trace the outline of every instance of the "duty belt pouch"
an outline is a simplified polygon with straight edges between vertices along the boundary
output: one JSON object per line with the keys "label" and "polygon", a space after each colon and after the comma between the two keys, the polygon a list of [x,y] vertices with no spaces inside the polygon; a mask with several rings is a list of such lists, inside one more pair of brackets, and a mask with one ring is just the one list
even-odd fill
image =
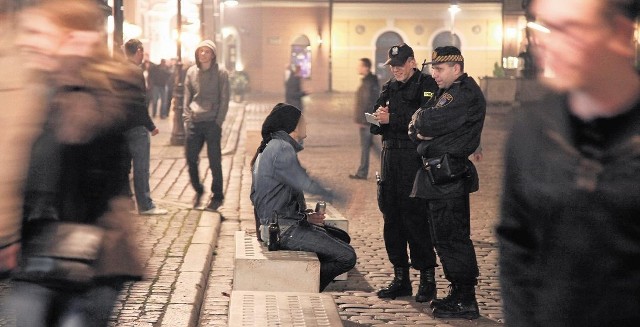
{"label": "duty belt pouch", "polygon": [[13,275],[13,279],[30,282],[45,286],[69,288],[82,288],[91,285],[96,274],[95,265],[101,253],[104,234],[104,230],[99,227],[85,224],[55,221],[48,221],[38,220],[26,225],[25,236],[22,243],[21,263],[18,270]]}
{"label": "duty belt pouch", "polygon": [[426,171],[431,183],[435,185],[448,183],[456,180],[466,175],[468,168],[466,165],[454,165],[454,162],[447,152],[445,154],[439,157],[427,159],[423,158],[423,167]]}

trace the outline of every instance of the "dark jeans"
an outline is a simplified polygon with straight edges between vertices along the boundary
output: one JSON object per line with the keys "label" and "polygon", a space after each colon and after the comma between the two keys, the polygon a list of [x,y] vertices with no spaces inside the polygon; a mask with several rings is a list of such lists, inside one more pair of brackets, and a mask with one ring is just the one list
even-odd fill
{"label": "dark jeans", "polygon": [[143,126],[137,126],[125,132],[129,150],[131,156],[133,169],[133,180],[135,196],[139,212],[146,211],[154,208],[155,206],[151,198],[151,193],[149,184],[150,172],[150,136],[148,130]]}
{"label": "dark jeans", "polygon": [[166,86],[160,86],[152,85],[152,95],[150,104],[152,108],[152,117],[156,117],[157,113],[158,101],[160,101],[160,111],[161,117],[166,117],[168,114],[168,109],[164,108],[167,106],[166,95]]}
{"label": "dark jeans", "polygon": [[373,149],[376,155],[380,155],[380,149],[378,145],[374,143],[374,135],[370,133],[370,129],[367,125],[366,127],[361,126],[359,129],[361,150],[361,156],[360,165],[356,173],[357,176],[364,177],[366,178],[368,176],[370,157],[370,150]]}
{"label": "dark jeans", "polygon": [[317,254],[321,265],[320,272],[320,291],[323,291],[335,277],[352,269],[356,263],[356,254],[354,249],[348,244],[328,234],[323,228],[310,224],[300,225],[296,224],[287,229],[282,235],[280,245],[282,249],[287,250],[314,252]]}
{"label": "dark jeans", "polygon": [[394,267],[409,267],[408,245],[410,250],[411,266],[419,270],[436,267],[436,258],[429,231],[427,205],[423,199],[409,197],[417,170],[421,168],[422,163],[415,149],[391,149],[383,148],[382,153],[382,167],[381,182],[378,188],[378,203],[384,219],[383,235],[388,256],[390,261]]}
{"label": "dark jeans", "polygon": [[186,156],[191,184],[197,193],[203,193],[204,189],[200,179],[198,167],[199,163],[199,155],[206,141],[208,159],[213,181],[211,187],[212,197],[216,199],[224,199],[223,188],[223,181],[221,161],[221,127],[214,122],[192,122],[187,124],[186,129]]}
{"label": "dark jeans", "polygon": [[470,216],[469,195],[450,199],[436,200],[427,200],[430,217],[430,221],[431,237],[440,258],[446,278],[451,282],[460,284],[475,285],[479,272],[474,247],[470,237]]}
{"label": "dark jeans", "polygon": [[16,314],[16,327],[40,327],[45,326],[68,327],[96,327],[107,326],[113,308],[122,285],[97,286],[81,291],[74,291],[63,289],[52,289],[31,283],[21,282],[16,282],[10,298],[11,310]]}

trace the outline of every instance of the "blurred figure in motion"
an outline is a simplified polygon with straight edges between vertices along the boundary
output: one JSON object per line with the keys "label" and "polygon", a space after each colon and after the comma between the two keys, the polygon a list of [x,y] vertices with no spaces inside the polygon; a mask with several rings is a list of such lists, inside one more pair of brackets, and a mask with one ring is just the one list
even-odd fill
{"label": "blurred figure in motion", "polygon": [[637,40],[635,23],[640,15],[640,0],[532,0],[528,9],[535,21],[529,22],[529,37],[540,81],[555,92],[520,110],[508,141],[505,154],[504,185],[501,203],[501,219],[497,228],[500,254],[499,267],[506,326],[520,327],[539,326],[640,326],[640,139],[640,77],[635,67]]}
{"label": "blurred figure in motion", "polygon": [[44,124],[32,147],[25,186],[21,258],[13,277],[15,281],[11,301],[18,326],[105,326],[124,281],[141,279],[142,267],[137,257],[127,198],[124,193],[122,174],[126,174],[128,154],[124,133],[127,127],[129,102],[142,91],[128,68],[110,57],[104,39],[104,15],[93,0],[50,0],[25,9],[21,15],[16,43],[20,49],[24,65],[38,72],[47,89],[46,116]]}
{"label": "blurred figure in motion", "polygon": [[25,176],[29,150],[43,117],[41,104],[38,100],[39,94],[29,81],[29,77],[15,46],[14,42],[16,19],[17,1],[5,0],[0,0],[0,69],[3,73],[0,83],[0,107],[6,109],[0,110],[0,163],[0,218],[0,275],[4,275],[16,266],[19,247],[21,219],[20,215],[22,202],[20,194],[21,187]]}
{"label": "blurred figure in motion", "polygon": [[369,168],[370,149],[372,150],[378,155],[381,151],[380,147],[374,142],[374,136],[370,131],[370,124],[367,122],[365,114],[367,113],[372,114],[375,109],[375,102],[380,94],[380,89],[377,77],[371,72],[372,64],[371,59],[365,58],[360,58],[357,70],[358,74],[362,76],[361,83],[356,92],[354,111],[354,120],[359,129],[361,152],[360,164],[355,174],[348,176],[352,179],[367,179]]}
{"label": "blurred figure in motion", "polygon": [[295,65],[291,71],[285,83],[285,102],[294,106],[304,112],[303,102],[302,98],[309,94],[302,89],[302,70],[300,65]]}
{"label": "blurred figure in motion", "polygon": [[280,247],[286,250],[317,252],[320,262],[320,291],[324,290],[335,277],[352,269],[357,261],[354,249],[346,242],[333,235],[324,226],[324,213],[307,211],[303,192],[320,195],[327,201],[334,199],[334,194],[312,179],[309,176],[298,160],[297,153],[304,149],[300,143],[306,136],[306,123],[304,117],[299,109],[288,104],[279,103],[275,106],[262,125],[262,140],[251,163],[253,177],[250,197],[253,205],[257,223],[267,227],[276,213],[279,218],[278,222],[281,234]]}

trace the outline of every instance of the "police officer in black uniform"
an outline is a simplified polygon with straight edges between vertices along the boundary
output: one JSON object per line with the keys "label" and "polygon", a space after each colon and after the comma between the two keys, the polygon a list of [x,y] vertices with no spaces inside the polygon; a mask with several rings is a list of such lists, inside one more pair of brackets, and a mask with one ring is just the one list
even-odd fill
{"label": "police officer in black uniform", "polygon": [[[475,319],[480,315],[475,297],[475,287],[479,273],[473,244],[470,238],[470,217],[469,194],[478,190],[478,176],[474,165],[468,158],[478,148],[486,111],[486,104],[483,94],[475,81],[464,72],[464,60],[458,48],[451,46],[435,48],[432,57],[432,73],[440,89],[434,97],[413,116],[409,129],[410,138],[418,143],[417,151],[425,161],[431,163],[418,171],[411,197],[427,200],[432,241],[440,258],[446,278],[451,284],[449,295],[445,299],[432,301],[434,316],[440,318],[458,318]],[[442,174],[444,168],[449,168],[449,172]]]}
{"label": "police officer in black uniform", "polygon": [[[410,265],[421,272],[420,283],[416,296],[417,302],[427,302],[435,298],[437,290],[434,275],[436,259],[428,228],[426,202],[420,199],[410,198],[416,171],[421,169],[422,163],[420,156],[416,153],[416,146],[408,137],[408,126],[412,116],[419,107],[431,98],[437,89],[437,85],[431,76],[423,74],[417,70],[412,48],[406,44],[390,47],[386,64],[389,65],[394,77],[384,84],[380,96],[375,105],[377,109],[374,114],[380,125],[371,124],[371,133],[382,135],[383,147],[381,154],[381,173],[378,183],[378,203],[384,219],[384,239],[389,260],[393,264],[395,277],[391,283],[377,292],[378,298],[393,298],[413,295],[409,272]],[[410,250],[411,264],[407,250],[407,243]]]}

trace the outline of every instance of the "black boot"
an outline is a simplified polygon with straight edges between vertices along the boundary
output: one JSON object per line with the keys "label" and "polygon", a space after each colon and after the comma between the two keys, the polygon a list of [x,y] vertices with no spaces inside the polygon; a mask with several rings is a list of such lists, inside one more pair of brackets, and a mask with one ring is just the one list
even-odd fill
{"label": "black boot", "polygon": [[452,284],[450,290],[450,294],[444,299],[433,304],[432,303],[433,311],[434,318],[454,318],[475,319],[480,316],[477,302],[475,296],[475,290],[473,285]]}
{"label": "black boot", "polygon": [[436,269],[432,268],[421,270],[420,281],[419,287],[415,297],[415,302],[427,302],[436,299],[437,289],[435,279],[435,270]]}
{"label": "black boot", "polygon": [[412,296],[412,287],[409,274],[409,267],[394,267],[394,272],[395,276],[392,282],[385,288],[380,289],[377,293],[378,298],[388,298],[395,299],[396,297],[407,296]]}

